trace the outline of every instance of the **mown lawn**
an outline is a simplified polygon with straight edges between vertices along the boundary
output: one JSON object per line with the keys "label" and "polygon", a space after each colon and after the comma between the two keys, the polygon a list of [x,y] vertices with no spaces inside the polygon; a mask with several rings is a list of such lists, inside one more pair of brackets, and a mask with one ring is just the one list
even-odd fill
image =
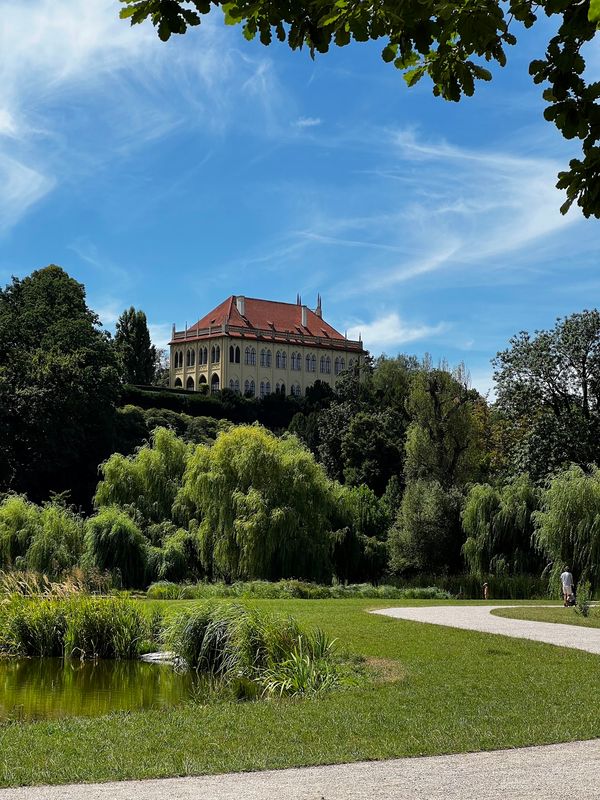
{"label": "mown lawn", "polygon": [[596,628],[600,627],[600,607],[595,606],[590,609],[590,613],[588,617],[584,617],[576,613],[573,607],[567,608],[561,607],[546,607],[542,608],[530,607],[511,608],[494,610],[492,613],[503,617],[544,622],[553,623],[565,624]]}
{"label": "mown lawn", "polygon": [[[202,707],[190,705],[174,709],[40,723],[13,723],[0,727],[0,785],[107,780],[225,772],[512,747],[600,736],[600,659],[594,655],[533,642],[398,620],[364,613],[370,608],[392,606],[399,603],[367,600],[276,600],[252,602],[264,608],[294,615],[305,625],[320,625],[349,649],[366,657],[400,661],[404,678],[397,683],[379,684],[332,693],[318,700],[227,703]],[[181,603],[146,603],[148,610],[157,605],[174,612]]]}

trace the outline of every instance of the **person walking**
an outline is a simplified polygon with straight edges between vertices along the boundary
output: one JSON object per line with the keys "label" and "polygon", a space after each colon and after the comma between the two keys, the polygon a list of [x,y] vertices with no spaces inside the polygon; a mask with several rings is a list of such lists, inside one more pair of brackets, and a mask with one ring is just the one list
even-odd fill
{"label": "person walking", "polygon": [[570,571],[568,566],[565,566],[563,571],[560,576],[561,581],[564,604],[566,608],[569,604],[569,600],[573,592],[573,577]]}

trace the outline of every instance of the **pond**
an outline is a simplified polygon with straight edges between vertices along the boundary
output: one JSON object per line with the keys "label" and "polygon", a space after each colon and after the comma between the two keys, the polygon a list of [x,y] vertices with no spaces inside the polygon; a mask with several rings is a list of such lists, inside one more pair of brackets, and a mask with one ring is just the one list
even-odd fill
{"label": "pond", "polygon": [[85,662],[55,658],[0,659],[0,722],[8,720],[39,720],[75,716],[98,716],[115,711],[131,711],[174,706],[198,697],[199,685],[196,673],[175,671],[171,666],[145,663],[140,661],[89,661]]}

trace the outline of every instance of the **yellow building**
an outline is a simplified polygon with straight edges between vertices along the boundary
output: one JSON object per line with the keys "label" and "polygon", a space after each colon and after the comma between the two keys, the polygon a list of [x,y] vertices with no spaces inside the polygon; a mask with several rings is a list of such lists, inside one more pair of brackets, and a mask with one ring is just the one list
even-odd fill
{"label": "yellow building", "polygon": [[349,340],[323,320],[320,296],[314,311],[301,303],[300,298],[293,304],[236,296],[230,296],[193,326],[180,331],[173,330],[170,345],[170,387],[214,392],[226,388],[243,394],[262,396],[278,393],[300,396],[317,380],[333,385],[343,371],[361,364],[365,354],[361,341]]}

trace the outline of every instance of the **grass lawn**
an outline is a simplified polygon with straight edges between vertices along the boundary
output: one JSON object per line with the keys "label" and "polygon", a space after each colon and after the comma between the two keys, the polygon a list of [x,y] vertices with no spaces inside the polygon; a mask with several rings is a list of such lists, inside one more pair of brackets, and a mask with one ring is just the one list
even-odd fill
{"label": "grass lawn", "polygon": [[574,608],[565,608],[561,606],[557,607],[547,607],[541,608],[529,607],[498,609],[490,612],[499,616],[511,618],[552,623],[558,623],[596,628],[600,627],[600,606],[595,606],[590,609],[590,615],[586,618],[576,613]]}
{"label": "grass lawn", "polygon": [[[203,706],[188,705],[174,709],[36,723],[11,723],[0,727],[0,785],[94,781],[225,772],[511,747],[600,737],[600,658],[581,651],[570,651],[544,644],[365,614],[368,608],[395,606],[397,601],[350,600],[295,600],[252,601],[254,606],[294,615],[305,625],[319,625],[350,649],[367,657],[400,662],[402,680],[331,693],[318,700],[292,700]],[[148,610],[157,605],[172,611],[195,602],[174,603],[146,603]]]}

